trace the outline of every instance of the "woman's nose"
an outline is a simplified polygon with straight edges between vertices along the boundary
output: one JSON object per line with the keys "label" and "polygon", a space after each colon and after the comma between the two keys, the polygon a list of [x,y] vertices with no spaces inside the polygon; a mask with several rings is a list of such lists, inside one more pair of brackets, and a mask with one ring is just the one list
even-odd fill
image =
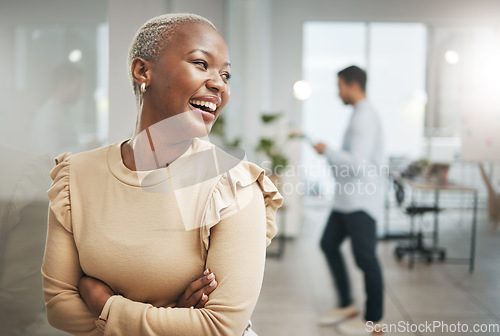
{"label": "woman's nose", "polygon": [[207,82],[207,87],[210,89],[219,93],[223,93],[226,89],[226,85],[227,85],[223,80],[219,74],[214,74]]}

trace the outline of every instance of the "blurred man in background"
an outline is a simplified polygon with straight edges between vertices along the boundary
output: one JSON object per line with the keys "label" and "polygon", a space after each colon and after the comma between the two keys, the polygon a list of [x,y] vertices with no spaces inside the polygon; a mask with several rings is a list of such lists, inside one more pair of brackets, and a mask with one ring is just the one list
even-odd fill
{"label": "blurred man in background", "polygon": [[[321,240],[321,246],[334,279],[339,300],[338,307],[320,316],[319,322],[325,325],[341,323],[338,328],[345,334],[367,334],[367,321],[378,323],[383,317],[383,282],[381,269],[376,254],[376,223],[383,209],[382,178],[380,170],[383,154],[383,136],[379,117],[366,97],[366,85],[367,77],[365,71],[355,66],[351,66],[338,73],[339,95],[345,105],[353,105],[353,111],[343,139],[341,150],[333,150],[323,143],[318,143],[313,146],[317,152],[326,156],[332,168],[336,182],[334,205]],[[349,278],[340,247],[347,236],[351,241],[351,245],[356,263],[364,275],[366,298],[365,314],[363,318],[355,318],[359,313],[354,304]]]}
{"label": "blurred man in background", "polygon": [[81,69],[70,63],[63,63],[54,70],[53,76],[52,93],[40,109],[36,113],[33,122],[33,141],[34,151],[39,154],[46,153],[50,153],[55,156],[64,152],[77,152],[84,149],[79,146],[78,135],[72,115],[72,108],[80,98],[82,90],[83,78],[83,73]]}

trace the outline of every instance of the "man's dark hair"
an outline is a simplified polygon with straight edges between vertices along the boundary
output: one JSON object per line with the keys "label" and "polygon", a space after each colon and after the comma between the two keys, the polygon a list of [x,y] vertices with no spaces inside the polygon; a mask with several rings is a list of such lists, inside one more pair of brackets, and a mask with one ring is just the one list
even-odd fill
{"label": "man's dark hair", "polygon": [[342,77],[346,84],[350,85],[353,81],[354,82],[358,83],[360,87],[363,91],[366,91],[367,74],[364,70],[356,66],[350,66],[342,70],[337,73],[338,77]]}

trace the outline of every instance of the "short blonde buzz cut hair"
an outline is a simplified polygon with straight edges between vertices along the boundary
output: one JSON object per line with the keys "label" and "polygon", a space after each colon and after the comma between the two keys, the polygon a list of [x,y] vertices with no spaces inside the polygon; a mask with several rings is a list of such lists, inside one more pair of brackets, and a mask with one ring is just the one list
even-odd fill
{"label": "short blonde buzz cut hair", "polygon": [[216,27],[207,19],[199,15],[187,13],[172,13],[158,16],[151,19],[144,24],[137,32],[132,42],[128,56],[128,71],[135,95],[138,97],[140,93],[139,85],[133,81],[131,68],[133,60],[138,57],[148,61],[152,61],[156,60],[167,44],[166,42],[171,39],[176,28],[183,23],[203,23],[207,24],[217,31]]}

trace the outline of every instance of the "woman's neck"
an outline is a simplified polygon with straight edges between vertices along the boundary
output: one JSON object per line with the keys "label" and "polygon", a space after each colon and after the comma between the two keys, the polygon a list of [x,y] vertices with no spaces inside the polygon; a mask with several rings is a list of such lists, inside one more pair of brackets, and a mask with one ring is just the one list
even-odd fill
{"label": "woman's neck", "polygon": [[168,134],[163,134],[152,128],[148,127],[138,133],[134,134],[132,138],[123,145],[121,150],[123,161],[126,167],[133,171],[145,171],[163,168],[167,166],[178,158],[189,149],[192,142],[192,138],[184,139],[173,137]]}
{"label": "woman's neck", "polygon": [[122,148],[122,157],[126,166],[131,170],[140,171],[158,169],[167,166],[183,154],[188,149],[192,142],[193,138],[206,136],[210,130],[210,126],[207,126],[201,115],[190,110],[183,113],[176,114],[168,117],[161,116],[162,118],[147,108],[146,102],[140,109],[135,132],[133,136]]}

